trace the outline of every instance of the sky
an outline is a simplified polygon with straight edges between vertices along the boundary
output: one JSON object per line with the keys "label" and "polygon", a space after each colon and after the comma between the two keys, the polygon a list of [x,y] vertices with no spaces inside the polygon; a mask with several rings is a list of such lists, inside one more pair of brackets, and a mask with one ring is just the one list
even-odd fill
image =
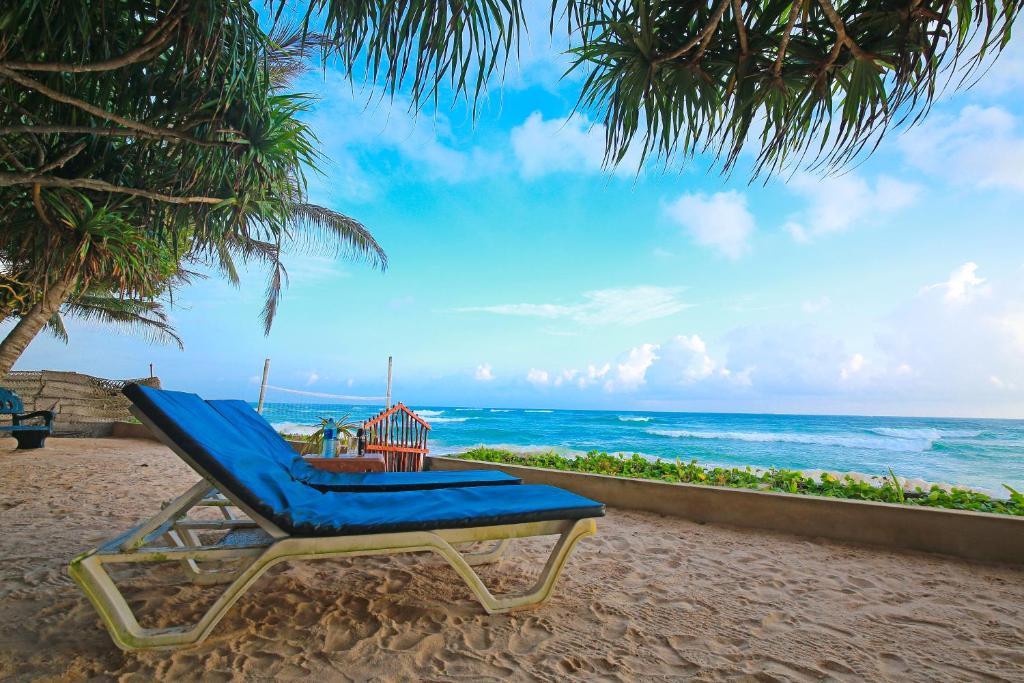
{"label": "sky", "polygon": [[[320,98],[307,117],[330,161],[323,176],[310,178],[311,199],[363,221],[389,254],[387,272],[324,256],[293,254],[285,262],[291,278],[272,332],[265,337],[259,321],[265,274],[248,271],[239,289],[213,277],[177,292],[171,316],[187,347],[155,346],[96,324],[69,321],[70,344],[42,336],[33,342],[15,369],[67,369],[113,379],[145,376],[152,362],[164,386],[214,397],[256,398],[264,358],[271,358],[270,385],[312,394],[382,396],[388,355],[395,357],[394,398],[419,405],[898,415],[1024,417],[1024,69],[1024,40],[1016,40],[976,87],[944,94],[922,125],[890,135],[866,162],[833,177],[805,172],[749,183],[749,153],[729,178],[704,157],[682,166],[602,169],[603,127],[574,111],[578,77],[559,78],[566,65],[560,40],[548,39],[545,19],[534,17],[531,40],[502,83],[493,83],[475,121],[462,105],[413,115],[403,93],[391,101],[370,85],[350,82],[336,69],[317,70],[296,87]],[[274,389],[273,401],[299,396]]]}

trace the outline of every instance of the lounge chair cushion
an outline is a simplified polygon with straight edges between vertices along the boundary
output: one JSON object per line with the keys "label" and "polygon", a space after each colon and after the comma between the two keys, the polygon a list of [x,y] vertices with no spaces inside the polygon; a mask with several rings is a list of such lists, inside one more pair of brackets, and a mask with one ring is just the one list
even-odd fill
{"label": "lounge chair cushion", "polygon": [[456,486],[481,486],[521,484],[520,478],[495,470],[441,471],[376,473],[340,473],[328,472],[315,468],[298,455],[267,421],[246,402],[239,400],[209,400],[208,404],[229,421],[266,449],[267,453],[279,459],[288,468],[293,479],[323,491],[379,492],[444,488]]}
{"label": "lounge chair cushion", "polygon": [[529,485],[474,487],[380,493],[321,492],[294,479],[275,453],[259,447],[196,394],[158,390],[130,383],[123,392],[149,420],[180,448],[196,467],[210,476],[222,491],[233,495],[286,532],[304,536],[326,536],[474,527],[540,521],[590,518],[605,514],[602,504],[554,487]]}

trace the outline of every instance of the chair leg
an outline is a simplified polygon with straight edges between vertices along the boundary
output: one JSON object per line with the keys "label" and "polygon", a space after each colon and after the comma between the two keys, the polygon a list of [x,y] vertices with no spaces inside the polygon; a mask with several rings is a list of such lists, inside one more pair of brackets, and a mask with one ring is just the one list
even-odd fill
{"label": "chair leg", "polygon": [[484,584],[464,556],[442,539],[438,538],[439,544],[434,544],[434,548],[450,563],[473,592],[487,612],[493,614],[538,606],[549,598],[571,552],[579,540],[596,532],[596,525],[593,519],[582,519],[573,523],[563,531],[535,584],[529,590],[519,593],[510,593],[500,597],[494,596]]}
{"label": "chair leg", "polygon": [[508,539],[503,539],[494,543],[491,547],[484,550],[468,553],[463,553],[462,556],[470,566],[477,566],[497,562],[503,555],[509,543]]}
{"label": "chair leg", "polygon": [[[278,541],[270,546],[252,546],[231,550],[207,546],[191,547],[179,536],[177,541],[187,547],[155,548],[139,548],[129,552],[114,552],[107,554],[91,551],[72,560],[68,573],[95,606],[116,645],[124,650],[145,649],[173,649],[195,645],[203,641],[231,607],[268,568],[281,561],[323,559],[334,557],[390,554],[431,550],[445,558],[461,577],[488,613],[501,613],[540,605],[549,598],[575,544],[582,538],[596,532],[596,524],[592,518],[566,523],[537,581],[528,591],[494,596],[473,569],[468,560],[436,532],[410,532],[389,535],[324,538],[291,538]],[[223,593],[195,624],[159,629],[142,628],[124,597],[102,565],[109,563],[134,563],[172,561],[178,559],[220,562],[253,558],[249,565],[239,569]]]}

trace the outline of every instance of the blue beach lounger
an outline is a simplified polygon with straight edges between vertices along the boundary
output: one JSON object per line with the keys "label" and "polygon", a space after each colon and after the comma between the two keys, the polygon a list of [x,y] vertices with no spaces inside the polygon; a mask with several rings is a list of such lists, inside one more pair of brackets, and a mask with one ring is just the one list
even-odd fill
{"label": "blue beach lounger", "polygon": [[287,468],[292,478],[322,491],[349,492],[379,492],[428,489],[462,486],[481,486],[521,484],[520,478],[495,470],[351,473],[326,472],[313,467],[294,451],[291,447],[261,415],[245,402],[240,400],[214,400],[206,402],[228,421],[233,423],[246,434],[247,440],[257,442],[271,455]]}
{"label": "blue beach lounger", "polygon": [[[427,551],[434,551],[450,563],[489,613],[499,613],[542,604],[549,596],[576,542],[596,532],[596,519],[604,514],[603,504],[554,487],[533,485],[460,487],[429,490],[370,493],[323,492],[293,478],[278,457],[258,447],[209,404],[196,395],[131,385],[124,390],[136,406],[132,412],[203,478],[197,484],[140,525],[71,561],[68,572],[95,606],[116,645],[124,649],[170,649],[201,643],[235,602],[269,568],[280,561]],[[165,628],[141,628],[130,606],[107,572],[106,565],[179,561],[194,582],[228,584],[224,592],[194,625]],[[458,552],[455,545],[549,535],[560,536],[536,583],[526,592],[494,596],[470,566],[498,558],[491,550],[475,556]],[[187,516],[214,488],[248,517],[244,519],[197,519]],[[183,534],[221,536],[198,544],[180,542]],[[220,566],[216,572],[197,572],[199,564]]]}

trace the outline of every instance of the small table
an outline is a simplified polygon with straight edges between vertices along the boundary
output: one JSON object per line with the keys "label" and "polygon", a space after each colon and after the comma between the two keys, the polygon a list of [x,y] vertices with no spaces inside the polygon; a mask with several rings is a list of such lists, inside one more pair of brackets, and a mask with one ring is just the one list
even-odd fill
{"label": "small table", "polygon": [[342,456],[330,458],[304,456],[304,460],[315,468],[325,471],[340,473],[367,472],[385,472],[385,459],[380,455],[372,455],[368,454],[363,456],[351,457]]}

